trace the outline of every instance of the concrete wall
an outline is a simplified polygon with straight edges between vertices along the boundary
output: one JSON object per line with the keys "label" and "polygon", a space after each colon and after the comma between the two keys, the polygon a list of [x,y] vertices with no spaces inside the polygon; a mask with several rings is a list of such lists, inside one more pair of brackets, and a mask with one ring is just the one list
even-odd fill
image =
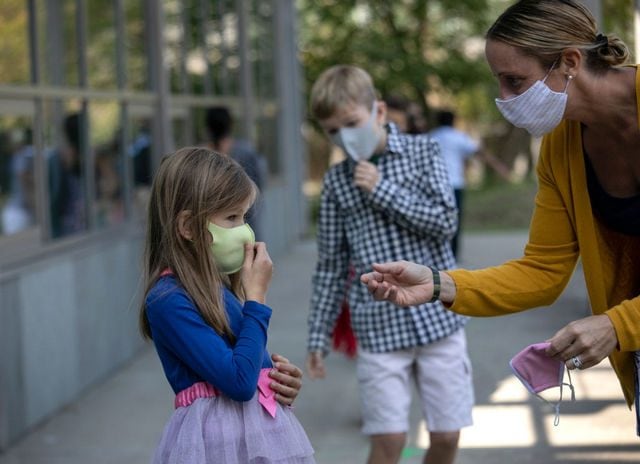
{"label": "concrete wall", "polygon": [[143,342],[137,331],[138,298],[137,293],[140,277],[141,239],[126,235],[106,242],[97,243],[80,250],[69,251],[24,267],[0,281],[0,435],[0,449],[4,448],[27,430],[75,398],[89,386],[102,379],[126,361],[139,350]]}

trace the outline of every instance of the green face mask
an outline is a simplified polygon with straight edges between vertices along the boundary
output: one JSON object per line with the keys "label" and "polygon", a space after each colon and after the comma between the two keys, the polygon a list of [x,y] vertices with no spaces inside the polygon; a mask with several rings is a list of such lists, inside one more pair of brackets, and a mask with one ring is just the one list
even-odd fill
{"label": "green face mask", "polygon": [[208,229],[212,236],[213,240],[211,248],[218,269],[225,274],[232,274],[238,272],[242,267],[245,255],[244,248],[244,243],[255,243],[255,236],[253,231],[247,223],[237,227],[229,228],[220,227],[209,221]]}

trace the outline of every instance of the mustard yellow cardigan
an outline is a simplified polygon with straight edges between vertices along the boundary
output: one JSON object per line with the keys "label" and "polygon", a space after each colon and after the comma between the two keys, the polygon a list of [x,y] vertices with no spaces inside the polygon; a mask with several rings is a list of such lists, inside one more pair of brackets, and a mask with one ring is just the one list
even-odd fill
{"label": "mustard yellow cardigan", "polygon": [[[457,286],[456,298],[450,309],[455,312],[472,316],[494,316],[518,312],[535,307],[549,305],[556,300],[567,284],[580,257],[593,314],[606,314],[612,321],[619,343],[618,348],[609,357],[621,385],[627,404],[632,405],[634,398],[634,372],[633,351],[640,349],[640,238],[616,233],[601,225],[593,216],[587,188],[580,123],[566,120],[551,133],[543,138],[537,171],[539,183],[528,241],[522,258],[494,267],[476,271],[458,270],[448,271]],[[636,99],[640,116],[640,72],[636,72]],[[640,157],[640,146],[636,153]]]}

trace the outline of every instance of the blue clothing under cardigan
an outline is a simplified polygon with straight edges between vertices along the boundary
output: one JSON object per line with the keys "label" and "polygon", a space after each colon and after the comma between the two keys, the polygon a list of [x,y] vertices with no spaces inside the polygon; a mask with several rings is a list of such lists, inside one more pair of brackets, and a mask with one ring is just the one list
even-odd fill
{"label": "blue clothing under cardigan", "polygon": [[272,367],[271,359],[266,349],[268,324],[272,312],[269,307],[254,301],[240,302],[232,292],[225,288],[223,298],[231,329],[236,336],[235,343],[220,335],[205,322],[188,294],[173,275],[167,275],[160,278],[148,293],[145,300],[147,317],[151,328],[152,337],[166,376],[175,394],[199,381],[208,382],[231,399],[238,401],[249,401],[256,392],[259,373],[262,368]]}

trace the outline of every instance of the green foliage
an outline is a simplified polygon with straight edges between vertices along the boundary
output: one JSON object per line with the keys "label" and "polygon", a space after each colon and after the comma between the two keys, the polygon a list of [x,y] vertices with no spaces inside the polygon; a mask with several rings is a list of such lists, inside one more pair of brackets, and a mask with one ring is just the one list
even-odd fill
{"label": "green foliage", "polygon": [[[494,85],[484,59],[482,37],[492,18],[487,0],[405,0],[393,2],[382,0],[365,1],[351,0],[299,0],[300,17],[301,55],[308,89],[325,67],[340,63],[348,63],[363,67],[371,74],[381,94],[395,93],[424,104],[425,96],[432,91],[442,92],[455,98],[470,91],[483,100],[491,100],[487,85]],[[479,103],[480,108],[489,107],[484,103]]]}
{"label": "green foliage", "polygon": [[[627,45],[633,54],[634,42],[634,7],[635,2],[632,0],[602,0],[602,8],[603,24],[600,25],[601,32],[605,34],[614,34],[621,38]],[[637,63],[640,57],[634,57],[631,62]]]}

